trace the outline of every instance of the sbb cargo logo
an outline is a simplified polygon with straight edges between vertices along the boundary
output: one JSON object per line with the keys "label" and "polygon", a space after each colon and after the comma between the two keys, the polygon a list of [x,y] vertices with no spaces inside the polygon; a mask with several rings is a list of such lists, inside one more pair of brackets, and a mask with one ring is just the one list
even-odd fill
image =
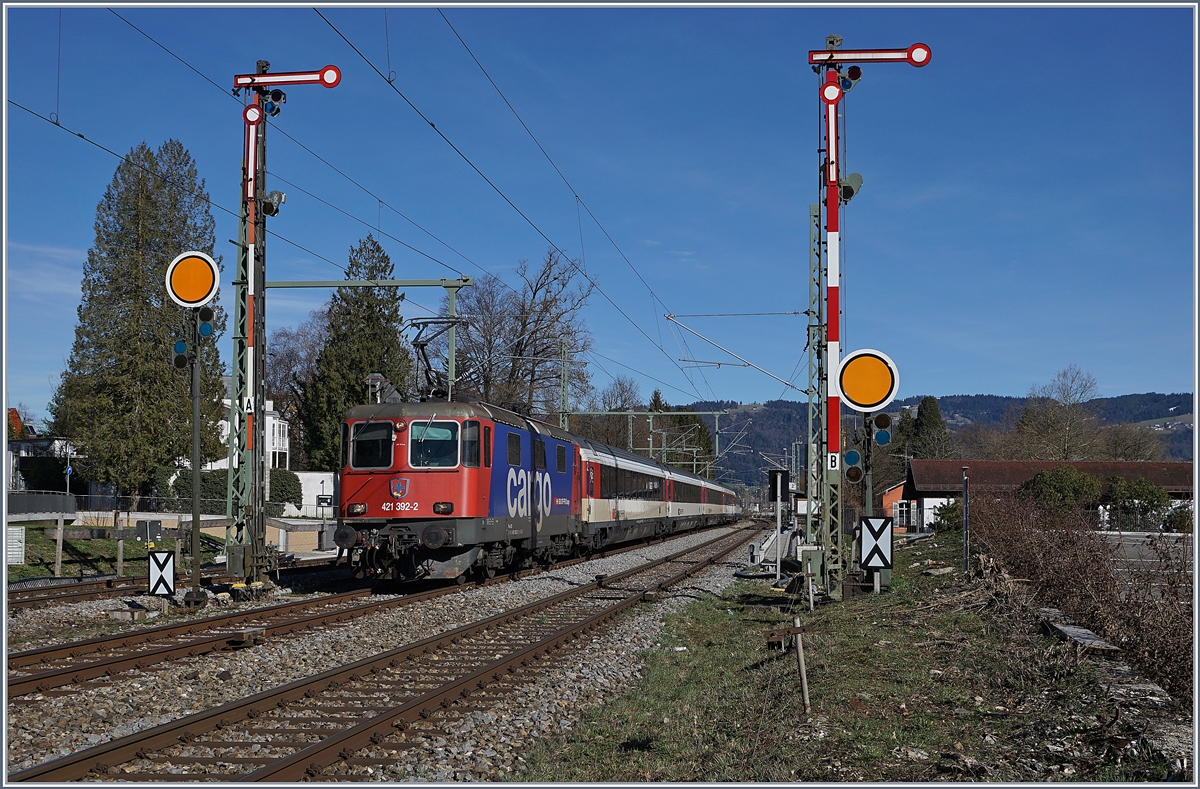
{"label": "sbb cargo logo", "polygon": [[524,469],[509,468],[507,482],[507,503],[509,517],[528,516],[533,514],[532,507],[538,505],[537,513],[546,515],[551,511],[552,497],[551,480],[549,475],[540,471],[531,474]]}

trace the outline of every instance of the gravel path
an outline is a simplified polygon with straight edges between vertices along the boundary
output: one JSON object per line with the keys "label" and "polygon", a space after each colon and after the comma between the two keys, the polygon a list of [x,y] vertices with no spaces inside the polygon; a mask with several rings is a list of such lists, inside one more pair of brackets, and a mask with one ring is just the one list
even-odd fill
{"label": "gravel path", "polygon": [[[15,771],[369,656],[560,592],[572,585],[591,582],[598,573],[613,574],[711,539],[732,529],[714,529],[700,534],[512,582],[483,588],[467,587],[454,594],[362,618],[340,625],[308,631],[303,638],[281,640],[243,651],[165,664],[158,670],[128,672],[73,696],[42,697],[36,705],[9,705],[7,720],[9,770]],[[495,778],[522,769],[521,752],[533,738],[568,730],[586,706],[610,699],[640,675],[637,654],[656,643],[663,613],[687,603],[699,588],[716,592],[732,581],[733,564],[743,566],[735,555],[732,565],[719,565],[656,604],[640,607],[609,634],[596,637],[592,648],[569,657],[546,679],[487,713],[476,713],[447,738],[435,738],[418,749],[398,752],[399,768],[386,772],[361,770],[360,780],[439,780]],[[41,617],[88,615],[65,609],[102,605],[113,608],[111,601],[33,610]]]}

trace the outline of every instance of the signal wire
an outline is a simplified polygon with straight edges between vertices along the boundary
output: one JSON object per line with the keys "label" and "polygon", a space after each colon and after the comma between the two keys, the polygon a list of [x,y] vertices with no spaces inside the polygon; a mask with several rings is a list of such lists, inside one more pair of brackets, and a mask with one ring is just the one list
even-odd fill
{"label": "signal wire", "polygon": [[[698,397],[703,397],[686,373],[665,350],[662,346],[655,342],[599,285],[595,280],[580,268],[578,263],[573,260],[493,182],[426,116],[416,106],[410,99],[393,84],[388,83],[393,90],[473,170],[540,236],[555,250],[560,254],[567,263],[584,277],[638,332],[655,346],[684,376],[693,386]],[[355,45],[318,9],[314,8],[314,12],[374,71],[386,82],[386,78],[362,51]]]}

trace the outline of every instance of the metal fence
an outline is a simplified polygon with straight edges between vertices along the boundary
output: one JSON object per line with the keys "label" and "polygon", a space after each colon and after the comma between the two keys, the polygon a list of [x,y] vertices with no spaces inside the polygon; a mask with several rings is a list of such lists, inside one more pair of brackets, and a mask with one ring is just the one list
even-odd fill
{"label": "metal fence", "polygon": [[42,491],[7,491],[7,510],[10,514],[55,513],[73,514],[77,512],[77,500],[75,496],[64,492]]}

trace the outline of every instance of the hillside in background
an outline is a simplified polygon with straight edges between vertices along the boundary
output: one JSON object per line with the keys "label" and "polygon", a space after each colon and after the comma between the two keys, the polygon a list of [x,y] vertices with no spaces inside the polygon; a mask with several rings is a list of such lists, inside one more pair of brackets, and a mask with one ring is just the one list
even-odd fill
{"label": "hillside in background", "polygon": [[[733,401],[700,401],[685,407],[703,411],[727,409],[731,412],[720,418],[720,444],[722,451],[732,447],[722,460],[723,480],[749,485],[765,485],[768,457],[786,466],[792,442],[801,440],[807,428],[807,402],[779,400],[760,404],[739,404]],[[1161,430],[1165,459],[1192,461],[1192,395],[1185,393],[1168,394],[1146,393],[1094,399],[1090,404],[1104,423],[1147,423],[1156,420],[1155,430]],[[963,428],[972,423],[999,424],[1009,412],[1016,418],[1027,398],[986,395],[953,395],[937,398],[942,415],[951,431]],[[916,407],[924,395],[894,402],[888,410],[896,418],[904,406]],[[703,417],[711,430],[714,426],[713,417]]]}

